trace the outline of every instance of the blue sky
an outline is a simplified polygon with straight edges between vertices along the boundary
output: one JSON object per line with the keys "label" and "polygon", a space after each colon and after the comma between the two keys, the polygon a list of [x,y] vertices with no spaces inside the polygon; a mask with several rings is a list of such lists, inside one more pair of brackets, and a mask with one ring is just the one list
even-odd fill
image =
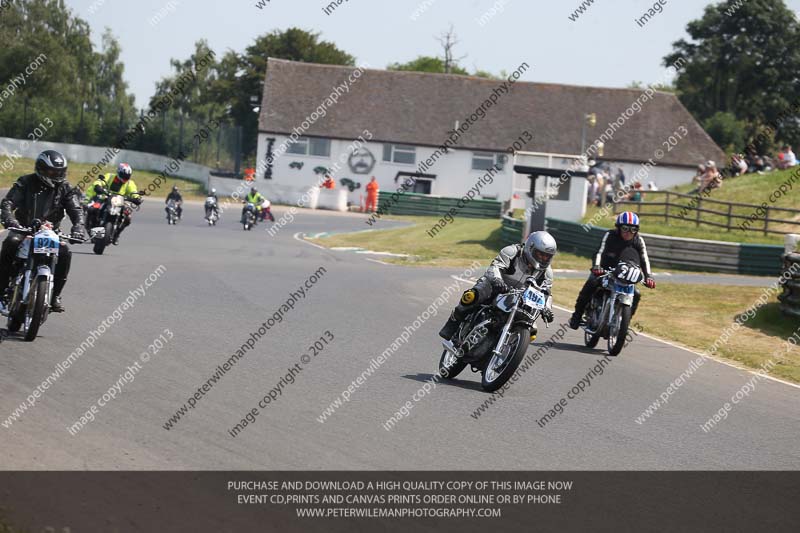
{"label": "blue sky", "polygon": [[[241,51],[261,34],[294,26],[322,33],[322,37],[374,68],[384,68],[393,61],[405,62],[419,55],[438,55],[441,49],[435,38],[452,24],[460,41],[456,53],[467,56],[461,63],[464,68],[511,72],[524,61],[532,66],[523,80],[621,88],[634,80],[652,83],[664,81],[663,56],[671,50],[671,43],[685,35],[686,23],[702,15],[705,0],[666,0],[662,12],[641,27],[634,21],[655,4],[649,0],[595,0],[575,22],[568,18],[583,0],[347,0],[328,16],[322,10],[331,0],[270,0],[262,10],[255,6],[260,0],[136,0],[66,0],[73,11],[91,24],[95,41],[99,43],[104,27],[111,27],[122,45],[126,79],[140,107],[147,102],[157,80],[170,73],[169,58],[186,59],[196,41],[204,37],[219,55],[229,49]],[[800,0],[788,0],[787,5],[795,11],[800,10]],[[411,15],[420,7],[428,7],[415,21]],[[155,26],[149,23],[161,11],[163,17]]]}

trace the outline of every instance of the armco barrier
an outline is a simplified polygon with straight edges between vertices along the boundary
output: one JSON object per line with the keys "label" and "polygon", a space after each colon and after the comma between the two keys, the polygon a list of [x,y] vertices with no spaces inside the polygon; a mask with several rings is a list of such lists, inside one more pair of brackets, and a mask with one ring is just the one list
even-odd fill
{"label": "armco barrier", "polygon": [[783,265],[782,272],[785,274],[781,277],[788,279],[783,284],[783,293],[778,296],[780,303],[780,309],[783,314],[795,318],[800,318],[800,274],[795,274],[800,264],[800,254],[795,252],[800,235],[788,234],[785,238],[785,252],[783,256]]}
{"label": "armco barrier", "polygon": [[[40,152],[47,149],[57,150],[63,154],[69,162],[95,164],[103,160],[106,156],[107,147],[100,147],[74,144],[40,141],[33,143],[26,140],[0,137],[0,155],[7,153],[17,153],[22,157],[35,159]],[[98,171],[104,173],[113,171],[119,162],[127,162],[131,164],[134,170],[134,180],[136,170],[146,170],[158,173],[169,167],[173,160],[171,157],[131,150],[120,150]],[[182,161],[179,170],[173,175],[206,185],[211,169],[195,163]],[[32,171],[32,169],[24,169],[19,175]]]}
{"label": "armco barrier", "polygon": [[513,244],[520,243],[523,238],[523,233],[524,221],[512,218],[507,216],[502,216],[501,237],[506,244]]}
{"label": "armco barrier", "polygon": [[[775,245],[755,245],[672,237],[642,233],[652,265],[661,268],[679,268],[687,270],[769,276],[779,276],[781,269],[783,247]],[[548,218],[547,227],[556,239],[560,250],[590,258],[596,253],[606,229],[592,226],[586,231],[581,224]]]}
{"label": "armco barrier", "polygon": [[385,214],[404,215],[443,216],[452,209],[456,209],[456,217],[462,216],[472,218],[493,218],[500,219],[502,207],[501,202],[492,200],[472,200],[462,207],[458,208],[459,198],[440,197],[415,193],[408,193],[400,194],[389,191],[380,191],[378,201],[379,209]]}

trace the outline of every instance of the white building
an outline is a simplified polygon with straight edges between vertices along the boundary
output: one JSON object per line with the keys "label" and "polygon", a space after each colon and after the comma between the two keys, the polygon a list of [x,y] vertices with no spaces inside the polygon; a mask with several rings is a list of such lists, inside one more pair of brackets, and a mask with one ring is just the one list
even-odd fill
{"label": "white building", "polygon": [[[301,63],[269,58],[259,125],[257,186],[269,189],[305,189],[317,185],[328,171],[351,203],[359,205],[371,176],[375,176],[382,191],[395,191],[407,176],[417,176],[413,192],[457,198],[481,183],[478,197],[503,201],[521,205],[528,178],[513,174],[513,150],[541,153],[541,161],[527,161],[542,166],[557,166],[581,153],[581,130],[586,112],[597,113],[597,127],[588,130],[586,145],[590,145],[638,99],[642,111],[631,114],[604,144],[605,160],[631,177],[642,163],[652,159],[658,149],[665,153],[645,179],[662,188],[689,181],[697,164],[709,159],[722,160],[724,155],[673,94],[657,92],[642,103],[642,89],[611,89],[485,79],[467,76],[374,70],[354,67]],[[680,130],[685,133],[669,151],[661,145]],[[491,180],[481,179],[492,166],[497,170]]]}

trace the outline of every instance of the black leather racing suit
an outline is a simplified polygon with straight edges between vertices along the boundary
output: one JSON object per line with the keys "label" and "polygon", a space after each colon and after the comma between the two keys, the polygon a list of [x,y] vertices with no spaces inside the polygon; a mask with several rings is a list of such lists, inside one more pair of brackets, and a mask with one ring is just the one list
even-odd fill
{"label": "black leather racing suit", "polygon": [[[594,260],[593,265],[606,269],[613,269],[623,259],[639,263],[645,278],[650,278],[652,274],[650,263],[644,240],[638,233],[629,241],[624,240],[617,229],[612,229],[605,234]],[[599,284],[599,279],[594,274],[590,274],[579,294],[576,303],[573,319],[577,318],[576,322],[582,318],[585,309]],[[639,289],[635,288],[634,297],[631,310],[633,316],[636,312],[641,295]]]}
{"label": "black leather racing suit", "polygon": [[[83,232],[84,216],[79,197],[74,188],[65,180],[52,187],[46,184],[34,173],[19,178],[9,191],[0,204],[0,220],[5,227],[20,225],[26,227],[30,226],[34,219],[52,222],[54,229],[58,229],[65,213],[69,216],[73,226],[73,231]],[[12,266],[17,249],[24,236],[16,232],[9,232],[0,249],[0,298],[4,295],[12,274]],[[65,242],[59,248],[59,253],[54,275],[53,298],[59,297],[68,277],[71,260],[71,251]]]}

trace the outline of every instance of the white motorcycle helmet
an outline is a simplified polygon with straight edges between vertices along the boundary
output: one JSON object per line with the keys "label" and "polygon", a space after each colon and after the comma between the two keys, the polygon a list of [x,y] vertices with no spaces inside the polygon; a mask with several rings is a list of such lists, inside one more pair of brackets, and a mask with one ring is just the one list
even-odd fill
{"label": "white motorcycle helmet", "polygon": [[522,256],[523,262],[528,268],[530,272],[545,269],[550,266],[551,262],[557,251],[557,245],[555,239],[547,231],[537,231],[529,235],[524,245]]}

